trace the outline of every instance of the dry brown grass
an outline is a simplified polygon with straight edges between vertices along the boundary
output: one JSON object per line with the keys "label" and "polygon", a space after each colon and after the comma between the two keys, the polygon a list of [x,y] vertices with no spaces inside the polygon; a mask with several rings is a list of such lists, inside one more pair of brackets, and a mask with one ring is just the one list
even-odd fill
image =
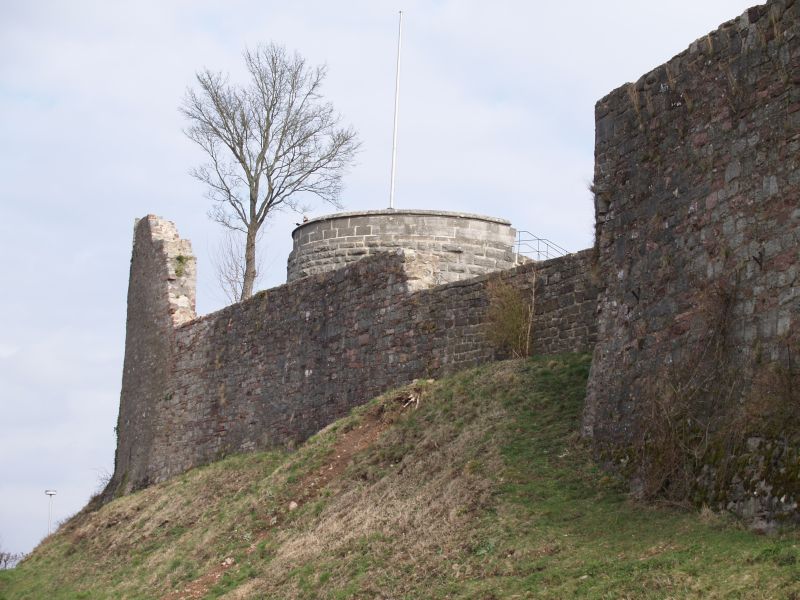
{"label": "dry brown grass", "polygon": [[[93,564],[92,584],[134,598],[139,590],[148,589],[148,597],[204,598],[229,571],[234,572],[256,552],[268,559],[259,573],[230,591],[231,597],[305,597],[301,583],[294,575],[298,568],[355,553],[365,544],[393,555],[391,563],[374,569],[414,587],[417,581],[451,573],[449,559],[469,548],[471,526],[491,503],[496,474],[503,466],[493,432],[507,417],[498,403],[480,400],[468,385],[456,389],[458,413],[442,414],[453,409],[454,399],[443,402],[436,395],[438,383],[422,382],[382,398],[324,430],[294,455],[245,455],[191,471],[185,475],[119,499],[92,513],[80,514],[65,525],[42,555],[89,556]],[[345,587],[352,574],[344,567],[330,573],[333,587]],[[79,590],[85,565],[68,563],[71,571],[66,579]],[[497,385],[512,385],[514,369],[497,369]],[[130,570],[121,581],[115,564],[122,555],[128,557]]]}
{"label": "dry brown grass", "polygon": [[[119,499],[94,512],[81,513],[66,523],[41,553],[44,560],[49,556],[61,556],[66,572],[65,581],[80,589],[89,561],[92,572],[92,585],[114,590],[126,597],[136,597],[136,591],[145,588],[156,594],[179,585],[196,574],[213,569],[221,559],[218,554],[220,547],[233,547],[244,542],[252,532],[249,522],[239,531],[226,522],[225,515],[238,512],[246,515],[251,512],[253,500],[245,501],[245,492],[252,489],[259,478],[270,475],[281,460],[280,454],[240,456],[230,461],[198,469],[170,481]],[[131,563],[129,576],[120,581],[114,581],[114,574],[118,572],[120,557],[127,557],[126,563]],[[68,559],[75,555],[83,558],[74,564]],[[178,563],[182,568],[170,568]]]}
{"label": "dry brown grass", "polygon": [[726,525],[728,520],[631,504],[611,478],[601,477],[575,436],[588,368],[588,357],[570,356],[491,365],[434,383],[425,383],[382,398],[323,431],[292,454],[264,454],[233,457],[111,503],[94,513],[78,516],[49,539],[14,573],[0,572],[0,599],[142,598],[330,598],[552,598],[789,597],[800,589],[796,576],[797,537],[769,540]]}
{"label": "dry brown grass", "polygon": [[[354,458],[345,477],[332,482],[331,498],[319,515],[306,515],[277,536],[275,553],[265,573],[232,593],[231,598],[268,596],[287,589],[286,575],[301,565],[323,564],[331,557],[344,556],[365,540],[372,540],[373,546],[391,548],[392,561],[381,567],[386,573],[376,573],[376,578],[385,577],[404,581],[408,590],[417,588],[420,580],[431,578],[451,567],[448,558],[458,555],[470,541],[470,526],[491,502],[494,480],[488,475],[500,472],[502,461],[496,445],[490,434],[507,415],[495,403],[477,404],[470,406],[461,405],[467,413],[463,426],[444,420],[422,418],[421,427],[399,425],[388,430],[364,453]],[[345,587],[350,574],[345,570],[331,575],[330,583],[334,588]],[[420,401],[428,416],[435,417],[438,407],[426,406],[429,400],[424,395]],[[303,595],[299,587],[290,587],[298,597]]]}

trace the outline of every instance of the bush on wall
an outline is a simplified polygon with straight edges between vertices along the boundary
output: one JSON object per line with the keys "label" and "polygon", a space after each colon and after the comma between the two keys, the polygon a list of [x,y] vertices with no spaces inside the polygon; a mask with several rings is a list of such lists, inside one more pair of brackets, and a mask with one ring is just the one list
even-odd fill
{"label": "bush on wall", "polygon": [[529,299],[521,291],[502,279],[490,281],[487,288],[489,304],[487,315],[487,337],[498,354],[515,358],[530,357],[532,344],[532,333],[535,303],[535,271],[532,276],[531,294]]}

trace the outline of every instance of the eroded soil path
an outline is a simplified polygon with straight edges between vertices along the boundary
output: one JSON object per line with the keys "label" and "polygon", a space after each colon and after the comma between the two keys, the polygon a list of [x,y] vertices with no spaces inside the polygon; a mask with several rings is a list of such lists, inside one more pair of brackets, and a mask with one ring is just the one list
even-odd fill
{"label": "eroded soil path", "polygon": [[[349,430],[339,435],[325,463],[298,482],[297,488],[300,492],[290,505],[288,510],[295,510],[311,500],[315,499],[323,488],[342,475],[353,457],[375,443],[383,431],[388,428],[400,412],[418,404],[422,393],[418,388],[404,390],[386,402],[375,406],[363,416],[360,423]],[[183,589],[163,596],[161,600],[197,600],[203,598],[228,570],[235,567],[236,563],[232,557],[226,557],[213,568],[202,576],[186,585]],[[256,550],[261,542],[268,538],[274,527],[280,524],[281,520],[273,521],[273,527],[258,534],[254,542],[248,548],[245,554],[250,555]]]}

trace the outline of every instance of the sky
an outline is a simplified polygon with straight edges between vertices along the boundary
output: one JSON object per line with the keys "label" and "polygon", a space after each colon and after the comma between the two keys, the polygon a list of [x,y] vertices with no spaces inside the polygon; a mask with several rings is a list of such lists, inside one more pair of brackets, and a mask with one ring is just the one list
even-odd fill
{"label": "sky", "polygon": [[[547,2],[452,0],[279,1],[140,0],[125,3],[100,0],[0,0],[0,351],[0,549],[27,553],[48,533],[47,487],[56,489],[52,520],[59,523],[79,510],[112,470],[124,347],[127,282],[134,219],[152,213],[173,220],[198,257],[198,312],[203,315],[227,304],[211,265],[223,231],[206,216],[210,205],[202,185],[187,174],[204,156],[181,132],[186,124],[177,109],[196,71],[205,67],[230,73],[232,81],[244,81],[242,49],[274,41],[329,69],[323,94],[358,132],[363,148],[345,180],[342,201],[346,210],[382,209],[388,205],[398,9],[404,11],[395,207],[463,211],[507,218],[516,226],[574,251],[591,246],[593,210],[589,186],[593,174],[594,102],[659,65],[758,0],[673,0],[667,3],[626,0]],[[270,221],[262,238],[262,288],[283,284],[296,214],[282,213]],[[332,207],[315,204],[308,216],[332,213]]]}

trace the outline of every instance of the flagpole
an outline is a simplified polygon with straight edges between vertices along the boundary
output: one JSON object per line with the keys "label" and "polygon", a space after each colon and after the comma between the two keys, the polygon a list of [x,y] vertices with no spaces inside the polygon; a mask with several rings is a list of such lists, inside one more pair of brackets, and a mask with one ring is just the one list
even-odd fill
{"label": "flagpole", "polygon": [[394,118],[392,148],[392,155],[391,176],[390,191],[389,208],[394,209],[395,176],[396,168],[396,147],[398,120],[399,98],[400,76],[400,60],[401,48],[402,26],[402,11],[399,11],[398,37],[397,50],[396,75],[396,84],[394,110]]}

